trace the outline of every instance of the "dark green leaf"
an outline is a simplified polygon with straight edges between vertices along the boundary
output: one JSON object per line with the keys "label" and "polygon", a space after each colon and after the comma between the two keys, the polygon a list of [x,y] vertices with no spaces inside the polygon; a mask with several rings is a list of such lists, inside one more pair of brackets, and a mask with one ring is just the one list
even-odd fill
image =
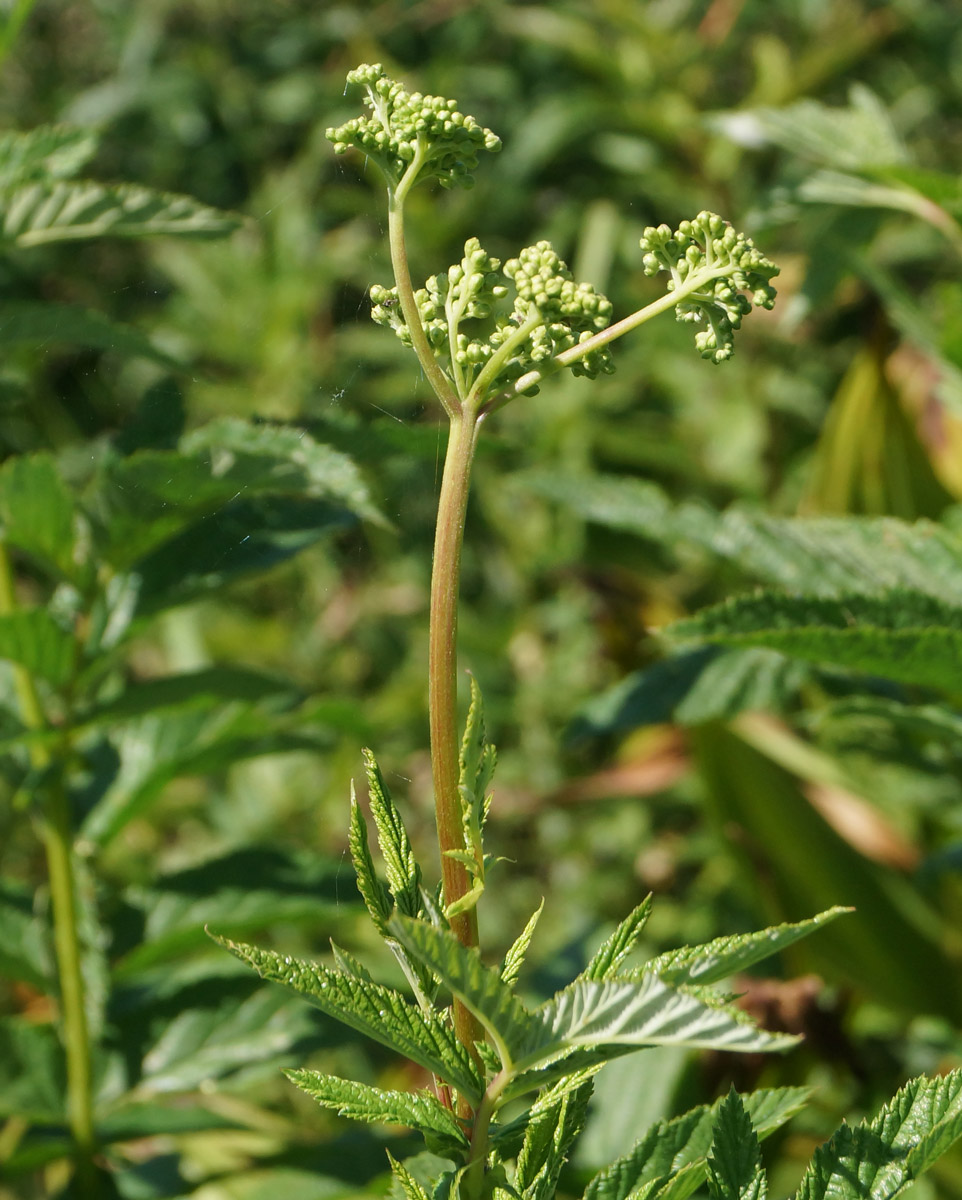
{"label": "dark green leaf", "polygon": [[446,1108],[430,1093],[425,1091],[407,1092],[387,1091],[360,1083],[308,1070],[290,1070],[285,1072],[290,1080],[324,1107],[329,1108],[348,1118],[370,1122],[405,1125],[445,1144],[447,1149],[456,1151],[469,1145],[465,1130],[450,1110]]}
{"label": "dark green leaf", "polygon": [[76,645],[73,638],[46,610],[34,609],[0,616],[0,658],[14,662],[26,668],[29,672],[56,687],[64,686],[72,678],[76,656]]}
{"label": "dark green leaf", "polygon": [[304,996],[321,1011],[412,1060],[458,1089],[476,1106],[484,1089],[472,1060],[445,1024],[409,1003],[396,991],[325,967],[217,938],[224,945],[265,979],[279,983]]}
{"label": "dark green leaf", "polygon": [[53,573],[55,578],[64,578],[76,581],[83,577],[82,563],[78,562],[74,502],[58,471],[53,459],[47,453],[11,457],[0,469],[0,521],[4,540],[26,554],[40,566]]}
{"label": "dark green leaf", "polygon": [[762,1164],[758,1139],[753,1128],[751,1119],[738,1093],[732,1088],[719,1107],[713,1122],[713,1141],[708,1157],[708,1186],[712,1200],[764,1200],[767,1195],[767,1180]]}
{"label": "dark green leaf", "polygon": [[25,344],[43,346],[66,343],[136,357],[143,357],[167,366],[178,366],[176,360],[153,344],[149,338],[134,328],[114,321],[97,311],[76,306],[46,302],[6,301],[0,309],[0,345]]}

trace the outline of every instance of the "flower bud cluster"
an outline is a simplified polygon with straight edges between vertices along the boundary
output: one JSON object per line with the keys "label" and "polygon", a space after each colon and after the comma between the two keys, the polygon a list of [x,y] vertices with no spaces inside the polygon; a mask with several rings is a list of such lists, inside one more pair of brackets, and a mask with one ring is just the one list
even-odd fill
{"label": "flower bud cluster", "polygon": [[338,128],[328,128],[326,135],[339,155],[353,147],[375,161],[391,184],[396,184],[417,155],[423,160],[418,175],[419,179],[436,178],[446,189],[456,186],[471,187],[480,150],[496,151],[501,148],[500,139],[473,118],[458,112],[455,101],[439,97],[407,92],[399,82],[389,79],[380,64],[364,64],[347,74],[348,83],[361,84],[368,90],[365,102],[372,115],[356,117]]}
{"label": "flower bud cluster", "polygon": [[[569,270],[546,240],[527,248],[503,265],[484,251],[475,237],[466,241],[463,259],[445,274],[432,277],[414,294],[425,333],[438,358],[447,358],[468,387],[487,361],[499,354],[499,367],[490,385],[494,391],[608,327],[613,305],[588,284],[575,282]],[[403,343],[411,346],[411,334],[400,312],[396,288],[371,287],[372,319],[393,328]],[[614,370],[609,348],[603,346],[570,365],[573,374],[591,377]],[[516,296],[511,311],[496,313],[495,304],[509,293],[505,278],[513,283]],[[462,321],[486,321],[488,326],[469,333],[462,330]]]}
{"label": "flower bud cluster", "polygon": [[674,233],[667,225],[647,228],[641,240],[645,273],[652,276],[663,270],[670,272],[669,292],[703,281],[676,305],[677,320],[707,324],[707,328],[695,335],[696,346],[702,356],[718,363],[731,357],[733,350],[733,334],[754,305],[768,309],[773,308],[776,292],[769,282],[779,269],[755,247],[752,241],[716,214],[701,212],[694,220],[682,222]]}

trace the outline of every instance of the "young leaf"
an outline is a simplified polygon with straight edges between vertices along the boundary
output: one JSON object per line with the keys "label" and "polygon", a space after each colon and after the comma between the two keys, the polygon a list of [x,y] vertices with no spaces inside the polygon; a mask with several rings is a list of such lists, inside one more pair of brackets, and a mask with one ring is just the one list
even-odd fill
{"label": "young leaf", "polygon": [[[686,1172],[672,1192],[672,1200],[684,1200],[701,1186],[707,1175],[707,1156],[711,1145],[714,1114],[720,1106],[720,1101],[713,1106],[703,1105],[680,1117],[653,1125],[630,1152],[607,1167],[592,1179],[586,1190],[584,1200],[626,1200],[630,1194],[650,1195],[660,1183],[663,1188],[670,1178],[678,1180],[681,1172]],[[760,1089],[742,1098],[758,1137],[764,1137],[776,1130],[802,1108],[810,1093],[806,1088]]]}
{"label": "young leaf", "polygon": [[483,856],[481,834],[489,802],[487,790],[491,782],[496,764],[496,748],[487,741],[484,722],[483,703],[480,687],[472,674],[470,678],[471,700],[459,756],[459,790],[461,798],[466,847],[473,852],[480,868]]}
{"label": "young leaf", "polygon": [[349,847],[356,877],[358,890],[362,896],[375,927],[382,935],[386,933],[386,923],[394,909],[383,884],[378,880],[370,850],[366,823],[357,800],[352,780],[351,789],[351,804],[349,834]]}
{"label": "young leaf", "polygon": [[264,979],[279,983],[304,996],[321,1011],[410,1059],[455,1087],[476,1107],[484,1088],[477,1069],[467,1052],[441,1020],[421,1011],[392,989],[318,965],[214,936],[216,940],[253,968]]}
{"label": "young leaf", "polygon": [[590,1079],[575,1090],[566,1092],[561,1099],[531,1115],[523,1144],[518,1157],[515,1185],[526,1200],[550,1200],[555,1196],[559,1175],[573,1143],[584,1126],[593,1085]]}
{"label": "young leaf", "polygon": [[399,1184],[405,1200],[432,1200],[427,1192],[402,1163],[395,1159],[388,1150],[387,1155],[395,1181]]}
{"label": "young leaf", "polygon": [[762,1165],[759,1143],[750,1118],[739,1095],[733,1087],[720,1106],[714,1120],[712,1146],[707,1159],[709,1192],[713,1200],[767,1200],[767,1179]]}
{"label": "young leaf", "polygon": [[351,1119],[402,1125],[418,1130],[428,1138],[436,1140],[446,1150],[455,1152],[468,1146],[469,1142],[464,1130],[453,1113],[427,1091],[405,1092],[387,1091],[310,1070],[289,1070],[285,1072],[289,1079],[321,1105]]}
{"label": "young leaf", "polygon": [[138,185],[107,185],[91,181],[40,181],[1,188],[0,242],[26,248],[62,241],[75,241],[107,236],[120,237],[174,236],[217,237],[231,232],[240,225],[240,217],[214,209],[186,196],[158,192]]}
{"label": "young leaf", "polygon": [[389,926],[393,935],[411,955],[433,971],[440,979],[465,1005],[486,1029],[495,1045],[503,1065],[507,1065],[522,1052],[529,1037],[537,1031],[538,1023],[495,970],[484,965],[477,951],[465,947],[448,931],[416,920],[395,916]]}
{"label": "young leaf", "polygon": [[652,897],[650,893],[618,926],[598,949],[578,979],[586,981],[604,981],[616,976],[619,967],[635,946],[646,924],[652,910]]}
{"label": "young leaf", "polygon": [[417,917],[421,911],[420,892],[421,873],[399,811],[392,799],[371,751],[364,748],[363,753],[369,788],[369,801],[387,874],[389,888],[399,912],[405,916]]}
{"label": "young leaf", "polygon": [[544,898],[541,903],[532,915],[522,932],[506,953],[501,972],[501,980],[511,988],[516,984],[539,919],[544,909]]}
{"label": "young leaf", "polygon": [[906,1084],[874,1118],[855,1127],[843,1124],[828,1142],[818,1148],[796,1194],[797,1200],[823,1200],[827,1197],[839,1200],[893,1200],[943,1153],[962,1133],[962,1068],[935,1079],[917,1078]]}
{"label": "young leaf", "polygon": [[374,982],[370,973],[364,965],[350,952],[339,946],[331,939],[331,948],[335,963],[338,969],[345,974],[351,975],[365,982]]}
{"label": "young leaf", "polygon": [[780,951],[852,909],[836,906],[805,921],[774,926],[754,933],[719,938],[699,946],[687,946],[677,950],[666,952],[645,964],[644,972],[655,974],[669,984],[711,984],[743,970]]}

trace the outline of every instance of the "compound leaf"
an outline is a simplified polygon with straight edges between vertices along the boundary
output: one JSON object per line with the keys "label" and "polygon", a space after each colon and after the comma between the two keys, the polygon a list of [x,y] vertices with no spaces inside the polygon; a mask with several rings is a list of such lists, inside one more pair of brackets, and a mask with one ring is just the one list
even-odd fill
{"label": "compound leaf", "polygon": [[797,1200],[821,1200],[829,1196],[843,1200],[892,1200],[906,1188],[962,1134],[962,1068],[935,1079],[917,1078],[906,1084],[872,1120],[853,1127],[844,1123],[828,1142],[818,1148],[796,1194]]}
{"label": "compound leaf", "polygon": [[440,1019],[421,1011],[393,989],[302,960],[215,937],[217,941],[250,966],[264,979],[279,983],[304,996],[321,1011],[410,1059],[455,1087],[475,1106],[479,1102],[483,1088],[477,1069],[466,1051]]}
{"label": "compound leaf", "polygon": [[290,1070],[285,1072],[288,1078],[321,1105],[351,1119],[402,1125],[415,1129],[440,1143],[448,1150],[468,1147],[469,1141],[464,1129],[451,1111],[443,1106],[431,1093],[421,1090],[413,1092],[388,1091],[310,1070]]}
{"label": "compound leaf", "polygon": [[[683,1200],[700,1187],[707,1177],[707,1156],[711,1146],[714,1115],[720,1106],[721,1100],[714,1105],[700,1106],[677,1118],[658,1122],[649,1129],[630,1152],[603,1170],[591,1180],[585,1193],[585,1200],[626,1200],[630,1194],[647,1195],[659,1188],[666,1189],[670,1180],[678,1180],[671,1192],[672,1200]],[[757,1135],[762,1138],[775,1131],[803,1107],[810,1093],[807,1088],[761,1089],[742,1098]]]}

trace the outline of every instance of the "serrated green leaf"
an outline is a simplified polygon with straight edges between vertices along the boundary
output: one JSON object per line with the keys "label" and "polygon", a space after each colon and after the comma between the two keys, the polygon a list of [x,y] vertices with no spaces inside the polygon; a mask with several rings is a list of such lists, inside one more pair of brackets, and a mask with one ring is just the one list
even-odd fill
{"label": "serrated green leaf", "polygon": [[473,1061],[445,1024],[409,1003],[396,991],[319,965],[215,937],[217,941],[254,969],[262,978],[279,983],[304,996],[321,1011],[410,1059],[456,1088],[475,1106],[480,1102],[483,1085]]}
{"label": "serrated green leaf", "polygon": [[424,922],[396,916],[390,922],[390,930],[404,948],[416,959],[432,970],[440,979],[465,1005],[481,1023],[490,1035],[503,1064],[508,1064],[523,1048],[528,1037],[537,1030],[537,1022],[495,970],[484,965],[477,951],[463,946],[452,933]]}
{"label": "serrated green leaf", "polygon": [[428,1193],[402,1163],[395,1159],[388,1150],[387,1155],[394,1180],[400,1187],[402,1193],[406,1200],[432,1200]]}
{"label": "serrated green leaf", "polygon": [[12,457],[0,469],[0,524],[4,541],[27,555],[36,563],[55,577],[77,581],[83,577],[83,569],[76,552],[75,504],[72,497],[63,481],[51,456],[42,453]]}
{"label": "serrated green leaf", "polygon": [[[722,1101],[713,1106],[703,1105],[680,1117],[653,1125],[630,1152],[600,1172],[589,1183],[583,1200],[627,1200],[628,1195],[642,1195],[658,1187],[665,1187],[673,1175],[676,1180],[685,1171],[670,1200],[686,1200],[707,1178],[707,1157],[711,1143],[714,1114]],[[810,1093],[806,1088],[761,1089],[742,1098],[757,1134],[762,1138],[775,1131],[801,1109]]]}
{"label": "serrated green leaf", "polygon": [[386,887],[377,878],[374,863],[370,851],[366,822],[359,806],[352,780],[350,819],[348,838],[350,852],[355,873],[358,890],[362,897],[376,929],[384,936],[387,932],[387,922],[393,910],[393,905],[388,895]]}
{"label": "serrated green leaf", "polygon": [[538,1112],[529,1114],[529,1122],[517,1163],[515,1185],[521,1192],[525,1200],[550,1200],[555,1196],[559,1176],[574,1141],[584,1126],[593,1085],[590,1079],[574,1090],[567,1092],[550,1106],[543,1106]]}
{"label": "serrated green leaf", "polygon": [[739,1095],[732,1087],[728,1095],[722,1102],[714,1118],[712,1145],[707,1158],[709,1192],[713,1200],[765,1200],[767,1193],[767,1179],[762,1165],[759,1143],[750,1118]]}
{"label": "serrated green leaf", "polygon": [[579,978],[586,981],[604,981],[616,975],[621,964],[634,948],[649,918],[652,907],[652,897],[650,893],[627,917],[622,920],[613,932],[598,949]]}
{"label": "serrated green leaf", "polygon": [[454,902],[446,906],[444,910],[444,916],[448,919],[472,910],[477,904],[484,892],[485,886],[483,880],[477,880],[470,889]]}
{"label": "serrated green leaf", "polygon": [[469,1141],[464,1129],[453,1113],[427,1091],[406,1092],[388,1091],[310,1070],[287,1070],[286,1076],[321,1105],[354,1120],[406,1126],[447,1144],[450,1149],[467,1148]]}
{"label": "serrated green leaf", "polygon": [[73,638],[46,610],[33,609],[0,616],[0,657],[21,665],[34,675],[57,687],[66,685],[74,674],[77,647]]}
{"label": "serrated green leaf", "polygon": [[536,927],[544,909],[544,898],[541,903],[529,919],[522,932],[506,953],[501,972],[502,981],[510,987],[514,986],[517,982],[535,931]]}
{"label": "serrated green leaf", "polygon": [[44,125],[25,132],[6,131],[0,135],[0,188],[16,183],[72,178],[91,159],[97,150],[98,136],[92,129],[73,128],[65,125]]}
{"label": "serrated green leaf", "polygon": [[459,785],[465,846],[475,859],[472,873],[476,875],[483,891],[484,877],[484,862],[482,832],[489,803],[488,791],[496,765],[496,748],[487,741],[484,721],[483,702],[480,687],[472,674],[470,678],[471,700],[459,754]]}
{"label": "serrated green leaf", "polygon": [[764,646],[811,662],[830,664],[915,685],[959,691],[959,679],[953,665],[962,650],[962,609],[919,593],[901,590],[870,597],[854,595],[828,600],[766,592],[733,599],[670,627],[667,634],[674,639],[707,641],[714,644]]}
{"label": "serrated green leaf", "polygon": [[914,1181],[960,1135],[959,1119],[962,1112],[962,1068],[935,1079],[917,1078],[906,1084],[874,1118],[855,1127],[842,1125],[829,1141],[817,1149],[796,1193],[797,1200],[822,1200],[827,1197],[849,1200],[892,1200]]}
{"label": "serrated green leaf", "polygon": [[571,1049],[623,1045],[639,1046],[665,1045],[761,1052],[787,1050],[800,1039],[760,1030],[738,1010],[719,1004],[711,1004],[689,992],[674,990],[655,976],[645,975],[636,981],[576,981],[535,1012],[542,1026],[525,1049],[517,1069],[524,1070],[549,1062]]}
{"label": "serrated green leaf", "polygon": [[142,357],[169,367],[180,367],[178,361],[154,345],[148,337],[135,328],[112,320],[104,314],[78,306],[46,302],[6,301],[0,309],[0,345],[31,345],[70,344],[135,357]]}
{"label": "serrated green leaf", "polygon": [[239,228],[240,217],[211,208],[187,196],[159,192],[138,185],[124,184],[107,185],[92,181],[67,182],[62,180],[40,179],[32,182],[10,184],[0,190],[0,241],[25,249],[55,242],[85,240],[102,237],[141,237],[158,236],[221,237]]}
{"label": "serrated green leaf", "polygon": [[421,909],[420,893],[421,873],[415,858],[412,846],[399,811],[393,801],[370,749],[363,749],[363,754],[369,789],[369,801],[386,870],[389,888],[400,913],[410,917],[417,917]]}
{"label": "serrated green leaf", "polygon": [[655,974],[670,984],[709,984],[717,982],[743,970],[791,945],[853,909],[836,906],[805,921],[778,925],[754,933],[722,937],[700,946],[688,946],[662,954],[645,964],[644,971]]}

